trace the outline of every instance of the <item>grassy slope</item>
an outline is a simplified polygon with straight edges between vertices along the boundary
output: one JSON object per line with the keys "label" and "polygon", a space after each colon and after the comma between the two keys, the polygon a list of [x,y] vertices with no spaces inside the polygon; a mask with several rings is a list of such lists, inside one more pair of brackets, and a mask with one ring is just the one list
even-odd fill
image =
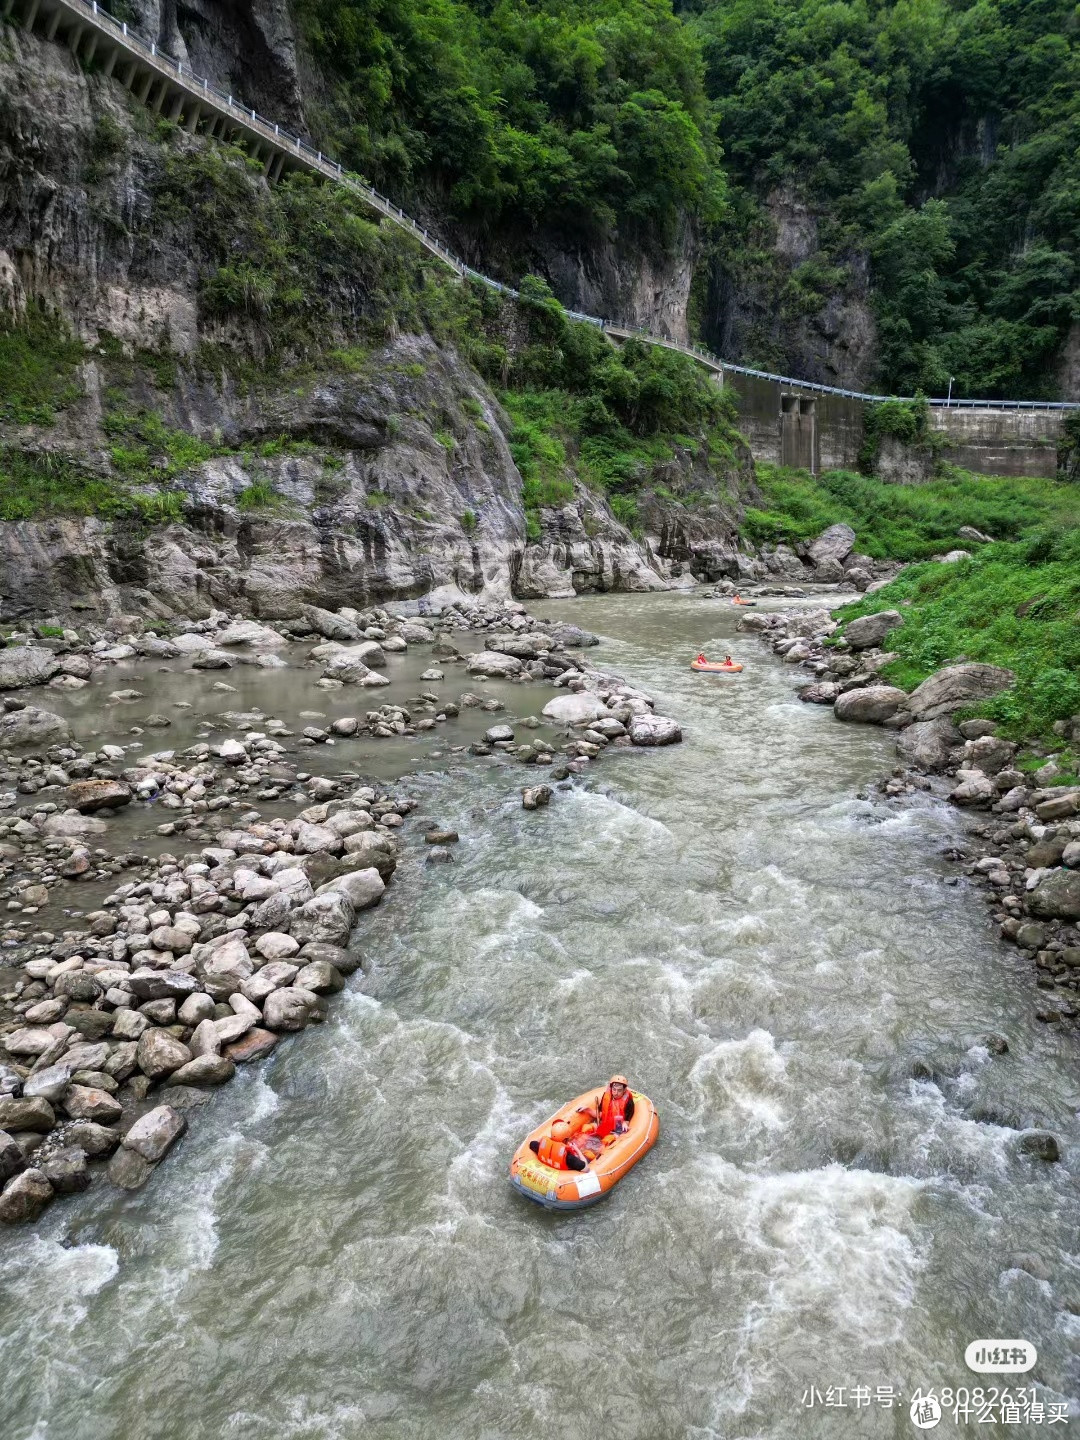
{"label": "grassy slope", "polygon": [[[1080,486],[1048,480],[978,476],[946,466],[940,479],[922,486],[893,485],[845,472],[831,472],[815,480],[805,473],[762,468],[758,479],[769,509],[747,513],[749,536],[771,542],[808,540],[827,525],[843,520],[857,530],[857,548],[876,557],[912,561],[890,585],[837,612],[843,621],[887,609],[901,609],[906,624],[889,635],[888,646],[899,658],[884,669],[882,678],[909,690],[942,666],[965,659],[1008,667],[1018,676],[1015,688],[971,711],[995,719],[1006,737],[1059,749],[1052,726],[1080,713]],[[926,556],[956,548],[972,549],[972,559],[950,564],[928,562]],[[997,543],[971,546],[956,535],[963,524],[992,535]]]}
{"label": "grassy slope", "polygon": [[1041,531],[1022,541],[986,546],[969,560],[952,565],[925,563],[908,567],[892,584],[840,613],[845,620],[884,609],[901,608],[906,624],[889,635],[888,646],[900,656],[882,672],[887,680],[910,689],[935,670],[961,658],[1009,667],[1018,677],[1014,689],[971,711],[1000,721],[1002,734],[1026,742],[1049,738],[1054,722],[1080,714],[1080,528]]}
{"label": "grassy slope", "polygon": [[842,521],[856,529],[856,549],[877,559],[921,560],[966,545],[956,534],[961,526],[971,526],[997,540],[1013,540],[1040,523],[1080,524],[1080,489],[1048,480],[979,476],[955,467],[941,466],[941,477],[924,485],[885,484],[870,477],[845,471],[829,472],[815,479],[806,472],[759,466],[758,484],[766,499],[765,508],[747,511],[745,533],[754,543],[793,543],[812,539],[828,526]]}

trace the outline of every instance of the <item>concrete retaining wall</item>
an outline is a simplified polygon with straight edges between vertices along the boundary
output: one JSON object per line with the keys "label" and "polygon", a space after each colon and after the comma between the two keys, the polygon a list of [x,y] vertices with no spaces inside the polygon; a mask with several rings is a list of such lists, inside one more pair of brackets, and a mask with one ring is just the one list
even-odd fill
{"label": "concrete retaining wall", "polygon": [[[797,386],[727,371],[725,384],[739,397],[739,427],[749,441],[755,460],[810,469],[814,474],[826,469],[855,469],[863,436],[863,418],[867,402],[844,396],[811,393]],[[973,409],[931,405],[931,429],[949,439],[943,458],[979,474],[1055,477],[1058,441],[1065,412],[1051,409]]]}

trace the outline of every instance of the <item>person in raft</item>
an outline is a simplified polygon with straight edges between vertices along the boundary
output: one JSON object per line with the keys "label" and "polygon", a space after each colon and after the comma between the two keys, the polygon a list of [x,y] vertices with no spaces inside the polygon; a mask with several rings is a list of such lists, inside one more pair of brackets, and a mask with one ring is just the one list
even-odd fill
{"label": "person in raft", "polygon": [[702,664],[707,664],[709,663],[704,653],[699,653],[697,657],[695,663]]}
{"label": "person in raft", "polygon": [[538,1157],[540,1161],[551,1168],[576,1171],[581,1171],[587,1169],[588,1161],[579,1149],[572,1136],[570,1124],[564,1120],[556,1120],[551,1127],[551,1134],[540,1139],[530,1141],[530,1148]]}
{"label": "person in raft", "polygon": [[635,1108],[626,1077],[622,1075],[615,1075],[611,1079],[600,1100],[598,1107],[596,1133],[606,1143],[610,1143],[614,1138],[627,1130],[633,1117]]}

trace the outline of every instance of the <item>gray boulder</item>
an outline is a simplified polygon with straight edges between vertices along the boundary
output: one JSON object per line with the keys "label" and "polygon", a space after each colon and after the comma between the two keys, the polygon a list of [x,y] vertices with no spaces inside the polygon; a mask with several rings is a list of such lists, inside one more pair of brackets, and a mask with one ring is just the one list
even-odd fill
{"label": "gray boulder", "polygon": [[[336,878],[319,887],[315,897],[335,893],[344,895],[357,912],[378,903],[386,888],[378,869],[371,867],[358,870]],[[294,926],[294,939],[296,934]]]}
{"label": "gray boulder", "polygon": [[948,718],[916,722],[900,733],[897,743],[897,754],[902,763],[925,773],[942,773],[949,764],[951,750],[960,743],[960,735]]}
{"label": "gray boulder", "polygon": [[994,776],[1011,767],[1018,747],[1013,743],[995,736],[986,735],[966,742],[964,749],[964,768],[977,769],[990,776]]}
{"label": "gray boulder", "polygon": [[107,1168],[107,1177],[111,1183],[123,1189],[134,1190],[145,1184],[154,1170],[154,1164],[136,1151],[121,1146],[112,1155]]}
{"label": "gray boulder", "polygon": [[904,691],[892,686],[880,685],[853,689],[839,696],[834,707],[834,713],[839,720],[881,724],[893,717],[907,697]]}
{"label": "gray boulder", "polygon": [[555,697],[544,705],[542,714],[557,724],[572,726],[581,726],[611,714],[608,708],[598,696],[587,691],[582,691]]}
{"label": "gray boulder", "polygon": [[318,999],[311,991],[294,987],[284,987],[274,991],[267,997],[263,1011],[265,1025],[272,1031],[294,1031],[304,1028]]}
{"label": "gray boulder", "polygon": [[243,646],[257,649],[274,648],[287,644],[285,638],[276,631],[253,620],[244,620],[234,622],[214,638],[218,646]]}
{"label": "gray boulder", "polygon": [[300,966],[289,961],[281,960],[268,963],[255,973],[241,988],[241,993],[246,999],[261,1007],[267,996],[275,989],[291,984],[297,973]]}
{"label": "gray boulder", "polygon": [[42,1097],[19,1099],[8,1097],[0,1097],[0,1129],[13,1134],[23,1130],[45,1133],[52,1129],[56,1122],[55,1115],[51,1104]]}
{"label": "gray boulder", "polygon": [[72,1085],[63,1100],[63,1107],[67,1115],[73,1120],[90,1121],[104,1125],[112,1124],[122,1116],[122,1106],[111,1094],[102,1089],[78,1085]]}
{"label": "gray boulder", "polygon": [[980,771],[974,770],[960,770],[957,775],[958,783],[948,796],[951,802],[958,805],[982,807],[993,803],[997,798],[998,793],[992,780]]}
{"label": "gray boulder", "polygon": [[469,674],[486,676],[496,678],[509,678],[519,675],[523,668],[522,661],[516,657],[496,651],[486,651],[472,654],[468,657],[466,668]]}
{"label": "gray boulder", "polygon": [[118,1131],[93,1122],[80,1122],[65,1127],[63,1132],[65,1141],[92,1156],[109,1155],[120,1142],[121,1137]]}
{"label": "gray boulder", "polygon": [[907,697],[906,708],[917,720],[929,720],[949,715],[966,706],[991,697],[1009,688],[1015,681],[1014,673],[1006,669],[980,663],[966,663],[944,668],[927,678]]}
{"label": "gray boulder", "polygon": [[97,810],[105,808],[116,808],[127,805],[132,800],[132,792],[129,786],[121,780],[102,778],[92,778],[74,782],[65,792],[67,806],[84,814],[90,814]]}
{"label": "gray boulder", "polygon": [[179,1007],[178,1014],[178,1020],[186,1026],[196,1027],[204,1020],[212,1017],[214,1013],[214,1000],[208,995],[201,992],[196,992],[188,996]]}
{"label": "gray boulder", "polygon": [[39,1169],[27,1169],[9,1181],[0,1195],[0,1223],[13,1224],[36,1220],[53,1197],[53,1186]]}
{"label": "gray boulder", "polygon": [[574,625],[568,624],[560,624],[550,628],[550,634],[554,643],[559,649],[586,648],[600,644],[597,636]]}
{"label": "gray boulder", "polygon": [[[322,672],[323,678],[338,680],[345,684],[353,684],[362,683],[372,672],[372,666],[368,664],[368,658],[372,658],[373,664],[384,663],[382,651],[373,641],[368,644],[335,650],[325,659]],[[378,652],[380,660],[374,661],[374,652]]]}
{"label": "gray boulder", "polygon": [[675,721],[667,717],[650,714],[632,715],[629,722],[629,737],[634,746],[662,746],[680,742],[682,738],[681,728]]}
{"label": "gray boulder", "polygon": [[8,1132],[0,1130],[0,1184],[6,1182],[10,1177],[23,1169],[25,1164],[21,1150]]}
{"label": "gray boulder", "polygon": [[487,649],[501,652],[523,660],[536,658],[542,651],[549,651],[553,648],[554,642],[551,636],[537,632],[528,632],[520,635],[502,634],[489,637],[485,643]]}
{"label": "gray boulder", "polygon": [[183,1115],[168,1105],[161,1105],[143,1115],[129,1129],[122,1142],[124,1148],[137,1153],[152,1164],[157,1163],[187,1129],[187,1123]]}
{"label": "gray boulder", "polygon": [[69,1146],[52,1153],[38,1164],[38,1168],[52,1186],[55,1192],[67,1194],[80,1192],[88,1188],[91,1182],[91,1176],[87,1161],[87,1153],[77,1146]]}
{"label": "gray boulder", "polygon": [[339,890],[331,890],[313,897],[292,914],[290,925],[291,935],[302,943],[316,941],[339,945],[346,943],[355,922],[355,910],[347,896]]}
{"label": "gray boulder", "polygon": [[182,971],[155,970],[146,966],[133,972],[128,979],[128,984],[133,994],[140,1002],[167,999],[183,1002],[199,991],[199,982],[194,976]]}
{"label": "gray boulder", "polygon": [[189,1048],[164,1030],[154,1028],[147,1031],[138,1042],[137,1057],[138,1068],[152,1080],[162,1079],[189,1062],[193,1057]]}
{"label": "gray boulder", "polygon": [[838,684],[830,681],[822,681],[803,686],[798,692],[798,697],[801,702],[827,705],[834,704],[840,693]]}
{"label": "gray boulder", "polygon": [[339,854],[343,847],[343,837],[327,825],[305,823],[300,824],[295,837],[294,844],[295,853],[299,855],[307,855],[323,853]]}
{"label": "gray boulder", "polygon": [[43,684],[60,671],[62,665],[50,649],[30,646],[13,646],[0,651],[0,691]]}
{"label": "gray boulder", "polygon": [[305,605],[303,609],[303,616],[314,631],[325,638],[342,642],[354,642],[362,640],[361,633],[357,626],[343,617],[313,605]]}
{"label": "gray boulder", "polygon": [[308,990],[316,994],[336,993],[344,988],[345,980],[336,967],[325,961],[316,960],[306,965],[295,977],[296,987]]}
{"label": "gray boulder", "polygon": [[54,713],[31,706],[0,714],[0,750],[14,750],[47,749],[54,745],[68,742],[72,738],[69,724],[64,718]]}
{"label": "gray boulder", "polygon": [[855,531],[847,524],[839,523],[827,528],[808,548],[807,555],[812,565],[819,568],[825,561],[841,562],[853,551],[856,537]]}
{"label": "gray boulder", "polygon": [[235,1066],[232,1061],[220,1055],[204,1054],[182,1066],[171,1075],[170,1085],[187,1085],[199,1088],[210,1088],[226,1082],[235,1074]]}
{"label": "gray boulder", "polygon": [[1071,920],[1080,919],[1080,871],[1069,869],[1057,869],[1042,878],[1028,896],[1028,904],[1031,911],[1040,918]]}
{"label": "gray boulder", "polygon": [[851,621],[844,629],[844,638],[851,647],[856,650],[868,649],[880,645],[890,631],[904,624],[903,616],[897,610],[884,610],[871,615],[864,616]]}

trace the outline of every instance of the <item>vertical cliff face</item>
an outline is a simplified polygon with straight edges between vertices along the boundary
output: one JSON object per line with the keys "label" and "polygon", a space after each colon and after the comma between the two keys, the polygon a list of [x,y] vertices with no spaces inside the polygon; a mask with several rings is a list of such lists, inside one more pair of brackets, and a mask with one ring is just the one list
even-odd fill
{"label": "vertical cliff face", "polygon": [[720,243],[710,262],[703,328],[708,345],[723,356],[820,383],[861,390],[872,389],[877,365],[877,330],[870,302],[869,258],[853,251],[839,263],[824,258],[821,248],[820,217],[790,183],[769,193],[748,243],[740,234],[737,246]]}
{"label": "vertical cliff face", "polygon": [[623,324],[638,326],[665,337],[685,343],[690,341],[688,310],[698,248],[693,222],[685,219],[673,249],[661,253],[608,241],[587,248],[562,248],[556,239],[536,251],[534,267],[546,275],[559,298],[568,308]]}
{"label": "vertical cliff face", "polygon": [[169,54],[191,65],[200,75],[275,121],[304,132],[304,108],[298,69],[296,33],[287,0],[130,0],[137,27]]}

